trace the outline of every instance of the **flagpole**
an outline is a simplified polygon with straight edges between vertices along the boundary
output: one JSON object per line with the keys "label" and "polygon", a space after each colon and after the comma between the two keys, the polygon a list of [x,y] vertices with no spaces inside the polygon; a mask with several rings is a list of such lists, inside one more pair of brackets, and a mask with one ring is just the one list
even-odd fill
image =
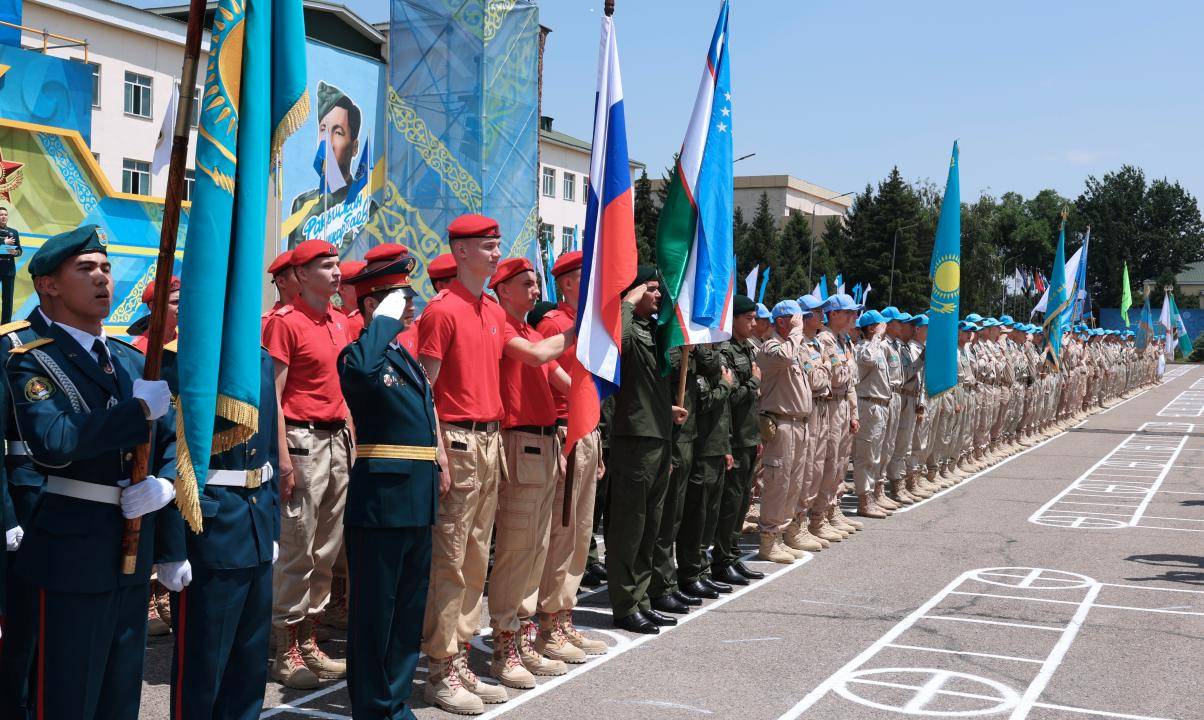
{"label": "flagpole", "polygon": [[[144,379],[160,380],[170,285],[174,265],[184,184],[184,176],[190,137],[191,112],[206,8],[206,0],[190,0],[181,78],[181,90],[178,100],[155,276],[155,291],[152,299],[146,358],[144,366]],[[141,522],[140,518],[126,519],[122,540],[122,574],[131,576],[136,570]],[[130,476],[131,484],[138,484],[148,475],[150,443],[154,436],[155,422],[149,424],[147,441],[136,448]]]}

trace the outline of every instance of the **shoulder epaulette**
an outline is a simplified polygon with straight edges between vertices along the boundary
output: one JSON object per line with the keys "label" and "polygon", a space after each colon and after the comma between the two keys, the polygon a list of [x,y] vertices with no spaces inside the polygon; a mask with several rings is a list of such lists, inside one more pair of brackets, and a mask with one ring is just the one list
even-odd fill
{"label": "shoulder epaulette", "polygon": [[428,305],[435,302],[439,301],[446,297],[449,291],[446,289],[441,290],[434,296],[428,301]]}
{"label": "shoulder epaulette", "polygon": [[271,315],[283,317],[293,311],[294,307],[291,305],[285,305],[272,312]]}
{"label": "shoulder epaulette", "polygon": [[0,335],[5,335],[20,330],[28,328],[32,325],[27,321],[22,320],[20,321],[15,321],[0,325]]}
{"label": "shoulder epaulette", "polygon": [[164,350],[174,353],[178,353],[178,339],[175,339],[164,345]]}
{"label": "shoulder epaulette", "polygon": [[38,338],[20,346],[11,348],[9,353],[22,354],[42,346],[50,344],[55,341],[51,338]]}

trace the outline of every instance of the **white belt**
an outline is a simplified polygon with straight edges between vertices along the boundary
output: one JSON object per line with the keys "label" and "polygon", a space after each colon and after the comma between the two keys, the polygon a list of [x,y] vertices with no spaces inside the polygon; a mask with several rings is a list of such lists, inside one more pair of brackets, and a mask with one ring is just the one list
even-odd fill
{"label": "white belt", "polygon": [[224,470],[210,469],[207,475],[206,485],[234,487],[255,488],[268,481],[273,477],[273,470],[270,463],[265,463],[262,467],[249,470]]}
{"label": "white belt", "polygon": [[116,505],[120,504],[122,488],[113,486],[101,485],[58,476],[48,476],[44,491],[53,494],[65,496],[87,501]]}
{"label": "white belt", "polygon": [[16,456],[26,456],[30,455],[27,444],[23,441],[7,441],[7,455]]}

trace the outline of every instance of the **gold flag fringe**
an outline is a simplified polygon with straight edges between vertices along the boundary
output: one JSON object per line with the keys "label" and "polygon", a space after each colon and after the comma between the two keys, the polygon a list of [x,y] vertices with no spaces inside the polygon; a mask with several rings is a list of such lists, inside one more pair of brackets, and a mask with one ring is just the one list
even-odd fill
{"label": "gold flag fringe", "polygon": [[269,156],[273,161],[279,157],[286,139],[300,128],[307,118],[310,112],[310,100],[307,88],[302,95],[283,117],[274,129]]}
{"label": "gold flag fringe", "polygon": [[[200,534],[203,530],[203,522],[200,510],[199,499],[200,489],[184,429],[182,403],[177,397],[176,428],[176,454],[177,476],[175,483],[176,503],[184,519],[195,533]],[[211,455],[218,455],[246,442],[254,435],[258,427],[258,409],[248,403],[220,394],[217,399],[216,416],[235,423],[235,427],[214,434]]]}

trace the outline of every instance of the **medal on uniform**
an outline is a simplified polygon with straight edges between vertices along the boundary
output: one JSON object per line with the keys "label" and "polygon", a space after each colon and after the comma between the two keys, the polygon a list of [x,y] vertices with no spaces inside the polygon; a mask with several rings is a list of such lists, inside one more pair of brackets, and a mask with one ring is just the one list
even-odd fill
{"label": "medal on uniform", "polygon": [[27,382],[24,389],[25,397],[32,402],[40,401],[49,399],[54,393],[54,387],[50,382],[49,378],[41,377],[34,377]]}
{"label": "medal on uniform", "polygon": [[397,382],[397,377],[391,373],[386,372],[383,376],[383,382],[386,387],[393,387]]}

